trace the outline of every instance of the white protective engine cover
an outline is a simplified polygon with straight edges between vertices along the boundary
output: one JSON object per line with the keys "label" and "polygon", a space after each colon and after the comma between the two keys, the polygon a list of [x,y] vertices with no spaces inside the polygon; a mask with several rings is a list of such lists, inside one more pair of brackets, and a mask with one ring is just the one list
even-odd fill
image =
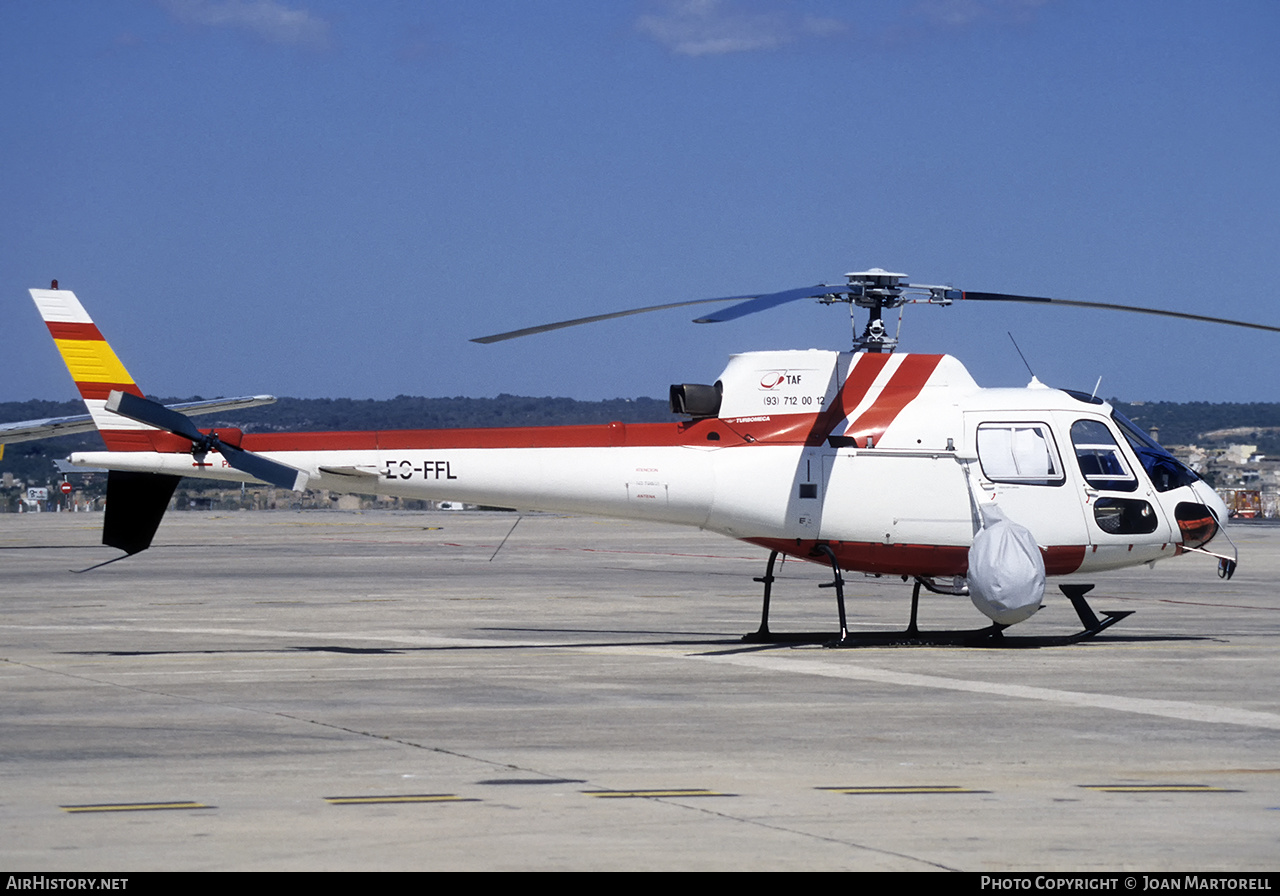
{"label": "white protective engine cover", "polygon": [[978,610],[998,624],[1011,625],[1028,618],[1039,609],[1044,594],[1046,575],[1042,553],[1030,531],[1007,518],[997,506],[983,503],[980,507],[984,525],[974,538],[969,554],[967,582],[972,602]]}

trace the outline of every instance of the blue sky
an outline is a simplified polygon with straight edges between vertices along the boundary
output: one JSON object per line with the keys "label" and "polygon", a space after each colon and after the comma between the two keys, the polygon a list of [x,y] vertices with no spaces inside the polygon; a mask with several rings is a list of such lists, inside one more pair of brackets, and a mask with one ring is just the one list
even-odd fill
{"label": "blue sky", "polygon": [[[669,382],[712,382],[732,351],[848,346],[848,315],[807,301],[724,325],[693,325],[684,309],[482,347],[469,337],[634,306],[840,281],[843,272],[877,266],[960,288],[1156,306],[1280,325],[1280,3],[1266,0],[1215,3],[1065,0],[704,0],[613,2],[342,3],[335,0],[9,0],[0,6],[1,197],[0,260],[7,339],[0,400],[75,396],[25,291],[55,278],[78,294],[145,391],[165,395],[270,393],[303,397],[532,394],[590,399],[665,395]],[[982,385],[1024,385],[1028,377],[1005,331],[1012,331],[1041,381],[1133,400],[1280,401],[1280,335],[1097,312],[997,307],[907,308],[903,348],[958,355]]]}

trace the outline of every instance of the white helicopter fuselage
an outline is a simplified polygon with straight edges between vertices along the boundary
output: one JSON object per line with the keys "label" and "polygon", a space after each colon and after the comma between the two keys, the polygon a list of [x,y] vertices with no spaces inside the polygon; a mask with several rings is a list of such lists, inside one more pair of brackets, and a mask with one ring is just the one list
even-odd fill
{"label": "white helicopter fuselage", "polygon": [[[659,521],[702,528],[808,560],[817,544],[826,544],[844,569],[909,576],[964,576],[970,546],[983,524],[980,506],[990,503],[1034,535],[1049,575],[1131,566],[1169,557],[1208,541],[1227,514],[1221,500],[1191,473],[1155,480],[1151,450],[1141,451],[1108,405],[1037,384],[1024,389],[980,389],[957,359],[943,355],[883,354],[813,350],[744,353],[733,357],[716,386],[721,395],[719,411],[684,422],[503,429],[267,434],[217,430],[222,441],[305,472],[308,488]],[[192,454],[190,441],[120,417],[119,434],[151,449],[76,453],[71,462],[83,466],[244,482],[254,480],[214,452]]]}

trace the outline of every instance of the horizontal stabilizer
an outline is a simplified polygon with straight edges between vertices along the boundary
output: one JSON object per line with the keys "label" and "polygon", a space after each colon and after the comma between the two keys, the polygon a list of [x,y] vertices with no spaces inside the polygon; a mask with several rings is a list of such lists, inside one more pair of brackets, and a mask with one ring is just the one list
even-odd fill
{"label": "horizontal stabilizer", "polygon": [[[95,430],[95,424],[91,415],[78,415],[31,420],[0,424],[0,444],[8,444],[82,433]],[[178,403],[166,406],[171,410],[179,411],[188,415],[202,415],[247,408],[275,403],[276,397],[267,395],[241,397]]]}

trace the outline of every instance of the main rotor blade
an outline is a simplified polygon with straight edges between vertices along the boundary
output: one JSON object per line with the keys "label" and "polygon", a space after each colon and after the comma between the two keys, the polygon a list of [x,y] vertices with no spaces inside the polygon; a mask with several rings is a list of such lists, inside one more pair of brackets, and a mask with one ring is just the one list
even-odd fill
{"label": "main rotor blade", "polygon": [[1075,307],[1132,312],[1190,320],[1235,326],[1280,333],[1280,327],[1204,315],[1127,305],[1007,294],[962,291],[961,300],[1013,302],[1039,304],[1052,304]]}
{"label": "main rotor blade", "polygon": [[804,298],[818,297],[848,290],[841,287],[819,284],[814,286],[800,288],[749,297],[747,301],[707,316],[695,319],[694,323],[711,323],[728,321]]}
{"label": "main rotor blade", "polygon": [[121,391],[111,391],[105,405],[107,410],[183,437],[195,442],[201,442],[205,437],[188,417],[157,402]]}
{"label": "main rotor blade", "polygon": [[753,297],[748,295],[685,301],[639,308],[604,314],[590,316],[525,328],[498,334],[475,338],[469,341],[482,344],[488,344],[580,325],[656,311],[702,304],[740,300]]}

